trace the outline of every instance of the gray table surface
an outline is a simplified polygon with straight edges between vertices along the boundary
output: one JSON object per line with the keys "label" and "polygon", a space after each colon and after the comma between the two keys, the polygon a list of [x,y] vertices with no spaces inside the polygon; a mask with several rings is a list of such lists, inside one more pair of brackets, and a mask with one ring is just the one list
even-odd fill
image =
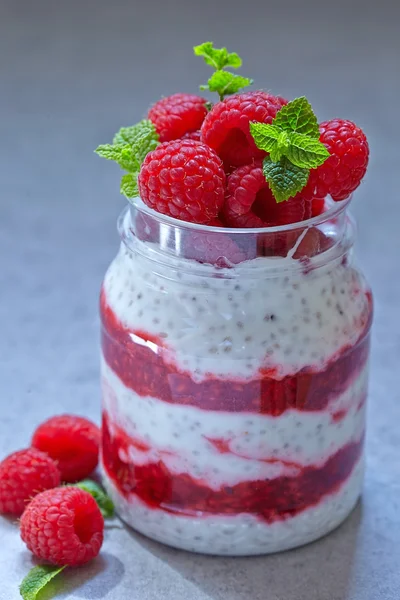
{"label": "gray table surface", "polygon": [[[92,151],[97,144],[108,141],[117,127],[140,119],[152,101],[173,91],[194,91],[209,71],[191,55],[191,45],[209,39],[229,46],[245,56],[244,74],[252,75],[261,86],[290,97],[307,93],[321,119],[340,115],[358,121],[368,132],[372,153],[369,173],[353,204],[359,225],[358,254],[375,292],[376,306],[369,415],[368,466],[363,500],[345,524],[327,538],[301,549],[273,556],[245,559],[210,558],[174,551],[149,541],[116,523],[107,529],[103,555],[89,566],[66,575],[58,597],[75,599],[190,600],[398,600],[400,596],[400,404],[398,379],[400,351],[399,317],[400,285],[398,221],[400,217],[399,176],[399,4],[394,1],[277,2],[250,0],[187,0],[107,1],[2,0],[0,10],[0,456],[27,444],[33,427],[51,414],[66,411],[81,413],[99,421],[97,297],[102,276],[118,245],[115,222],[123,203],[117,192],[119,170],[97,158]],[[2,518],[0,522],[0,599],[13,600],[19,597],[17,585],[32,563],[13,522]],[[41,597],[53,598],[55,587]]]}

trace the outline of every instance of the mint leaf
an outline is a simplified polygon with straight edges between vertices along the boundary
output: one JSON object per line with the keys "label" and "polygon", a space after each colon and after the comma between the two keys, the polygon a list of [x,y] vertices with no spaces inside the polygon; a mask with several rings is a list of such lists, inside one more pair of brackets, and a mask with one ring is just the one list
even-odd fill
{"label": "mint leaf", "polygon": [[223,70],[226,68],[238,68],[242,65],[242,61],[239,55],[235,52],[229,53],[226,48],[214,48],[213,42],[206,42],[193,48],[195,55],[203,57],[206,63],[215,69],[215,73],[211,76],[206,85],[201,85],[200,89],[218,93],[221,101],[225,95],[234,94],[252,83],[251,79],[239,76]]}
{"label": "mint leaf", "polygon": [[129,199],[138,196],[138,191],[137,180],[142,162],[148,153],[154,150],[159,145],[159,137],[152,122],[148,120],[143,120],[135,125],[121,128],[114,137],[113,144],[107,144],[99,146],[95,151],[100,157],[115,161],[127,174],[122,177],[120,188],[120,192]]}
{"label": "mint leaf", "polygon": [[217,92],[222,100],[225,95],[237,93],[240,90],[252,84],[252,80],[226,71],[216,71],[210,78],[207,85],[199,87],[203,90],[207,89],[212,92]]}
{"label": "mint leaf", "polygon": [[122,176],[120,186],[120,193],[125,196],[129,200],[139,195],[137,180],[138,174],[129,173]]}
{"label": "mint leaf", "polygon": [[294,133],[289,135],[290,144],[288,150],[284,153],[293,164],[299,167],[313,169],[323,164],[330,154],[326,147],[320,141],[302,134]]}
{"label": "mint leaf", "polygon": [[96,501],[104,518],[111,518],[114,514],[114,506],[112,501],[99,484],[94,481],[89,479],[85,479],[75,484],[75,486],[91,494]]}
{"label": "mint leaf", "polygon": [[255,122],[250,122],[250,131],[253,138],[258,148],[267,152],[271,152],[277,144],[278,139],[281,132],[280,128],[273,125],[263,123]]}
{"label": "mint leaf", "polygon": [[307,183],[309,175],[309,169],[301,168],[293,164],[285,157],[278,162],[272,161],[270,155],[263,160],[263,173],[278,204],[279,203],[288,199],[304,188]]}
{"label": "mint leaf", "polygon": [[109,160],[115,161],[123,169],[127,171],[137,171],[140,167],[140,162],[136,157],[130,144],[120,144],[116,145],[106,144],[104,145],[100,145],[95,151],[98,155]]}
{"label": "mint leaf", "polygon": [[155,150],[159,143],[158,136],[155,140],[153,132],[147,131],[149,132],[144,132],[138,136],[132,145],[132,152],[139,164],[139,168],[147,154],[152,151]]}
{"label": "mint leaf", "polygon": [[108,160],[118,161],[121,155],[122,148],[130,147],[126,145],[120,145],[104,144],[98,146],[95,151],[98,155]]}
{"label": "mint leaf", "polygon": [[278,112],[271,125],[262,123],[250,123],[250,130],[257,147],[270,154],[263,161],[263,173],[277,202],[285,201],[301,190],[307,183],[310,169],[314,169],[324,163],[329,156],[329,152],[319,140],[319,130],[317,120],[309,103],[305,97],[300,97],[289,103]]}
{"label": "mint leaf", "polygon": [[214,48],[213,42],[206,42],[193,48],[195,56],[203,56],[205,62],[216,70],[220,70],[226,67],[239,68],[242,64],[242,60],[236,52],[229,53],[225,47],[220,49]]}
{"label": "mint leaf", "polygon": [[66,568],[50,565],[40,565],[31,569],[27,576],[23,580],[20,586],[20,594],[24,600],[35,600],[39,592],[56,576]]}
{"label": "mint leaf", "polygon": [[141,136],[146,135],[152,136],[153,139],[158,142],[159,141],[159,137],[153,124],[150,120],[145,119],[132,126],[128,127],[122,127],[114,136],[113,140],[113,144],[129,144],[133,145]]}
{"label": "mint leaf", "polygon": [[317,119],[308,100],[304,96],[296,99],[290,102],[279,110],[274,119],[272,124],[286,131],[299,133],[318,139],[320,135]]}

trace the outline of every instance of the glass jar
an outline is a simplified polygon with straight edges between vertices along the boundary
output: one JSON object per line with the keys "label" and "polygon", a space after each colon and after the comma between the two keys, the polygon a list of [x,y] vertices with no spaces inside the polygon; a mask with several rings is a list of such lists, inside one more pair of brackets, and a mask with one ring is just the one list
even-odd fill
{"label": "glass jar", "polygon": [[276,552],[310,542],[336,528],[355,506],[362,487],[369,344],[372,309],[371,292],[351,257],[355,225],[347,212],[348,201],[328,204],[326,213],[298,224],[266,229],[222,229],[185,223],[151,211],[138,200],[120,216],[121,246],[105,277],[101,293],[103,427],[102,461],[106,486],[122,519],[141,533],[175,547],[214,555],[249,555]]}

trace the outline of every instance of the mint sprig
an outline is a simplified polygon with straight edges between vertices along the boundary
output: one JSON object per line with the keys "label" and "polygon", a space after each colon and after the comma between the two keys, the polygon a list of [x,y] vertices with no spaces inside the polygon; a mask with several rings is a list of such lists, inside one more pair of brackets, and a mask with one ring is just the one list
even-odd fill
{"label": "mint sprig", "polygon": [[217,92],[222,100],[227,95],[234,94],[253,83],[251,79],[243,77],[239,75],[231,73],[227,71],[216,71],[209,79],[207,85],[201,85],[200,90],[208,90],[212,92]]}
{"label": "mint sprig", "polygon": [[287,200],[303,189],[307,183],[310,170],[322,165],[330,155],[327,149],[319,140],[319,131],[317,119],[306,97],[299,97],[286,105],[277,113],[271,125],[257,122],[250,123],[250,130],[257,147],[269,154],[264,160],[263,172],[277,203]]}
{"label": "mint sprig", "polygon": [[21,597],[25,600],[36,600],[38,594],[49,582],[66,568],[65,566],[60,567],[52,565],[39,565],[32,568],[23,580],[19,588]]}
{"label": "mint sprig", "polygon": [[206,42],[193,48],[195,55],[203,57],[206,64],[215,69],[213,75],[208,79],[207,84],[200,86],[200,89],[218,93],[220,100],[223,100],[226,95],[234,94],[253,83],[251,79],[223,70],[227,68],[239,68],[242,64],[242,60],[238,54],[234,52],[228,52],[225,47],[219,49],[215,48],[212,42]]}
{"label": "mint sprig", "polygon": [[144,137],[148,138],[153,138],[155,129],[153,124],[149,119],[145,119],[132,126],[120,128],[118,132],[114,136],[113,140],[113,144],[129,144],[133,145],[139,138]]}
{"label": "mint sprig", "polygon": [[281,108],[273,121],[274,125],[286,131],[290,131],[306,135],[318,139],[320,135],[317,119],[309,102],[306,97],[302,96],[293,100]]}
{"label": "mint sprig", "polygon": [[143,120],[138,123],[130,127],[123,127],[115,134],[112,144],[108,144],[100,145],[95,151],[98,155],[108,160],[114,161],[127,173],[122,177],[120,189],[121,193],[129,200],[137,196],[138,192],[137,180],[142,162],[148,153],[156,148],[159,143],[159,137],[152,122],[148,120]]}
{"label": "mint sprig", "polygon": [[202,56],[205,62],[216,70],[220,70],[226,67],[240,68],[242,64],[242,60],[236,52],[229,53],[225,47],[218,49],[213,47],[213,42],[206,42],[194,47],[193,49],[196,56]]}
{"label": "mint sprig", "polygon": [[309,169],[301,168],[293,164],[285,157],[278,162],[274,162],[270,157],[265,157],[263,164],[263,172],[277,203],[283,202],[301,191],[307,183],[309,175]]}
{"label": "mint sprig", "polygon": [[112,501],[99,484],[94,481],[89,479],[86,479],[74,484],[74,487],[77,487],[89,493],[95,499],[104,518],[110,518],[114,516],[114,506]]}
{"label": "mint sprig", "polygon": [[120,186],[120,193],[128,199],[130,199],[138,196],[139,194],[137,179],[137,173],[128,173],[123,175],[121,179]]}
{"label": "mint sprig", "polygon": [[97,146],[96,153],[100,156],[108,160],[115,161],[123,170],[132,171],[138,169],[139,162],[133,152],[131,144],[120,144],[116,145],[108,144]]}
{"label": "mint sprig", "polygon": [[321,165],[330,155],[326,147],[318,140],[309,137],[303,134],[294,133],[289,135],[289,146],[286,152],[287,158],[296,166],[308,169],[313,169]]}

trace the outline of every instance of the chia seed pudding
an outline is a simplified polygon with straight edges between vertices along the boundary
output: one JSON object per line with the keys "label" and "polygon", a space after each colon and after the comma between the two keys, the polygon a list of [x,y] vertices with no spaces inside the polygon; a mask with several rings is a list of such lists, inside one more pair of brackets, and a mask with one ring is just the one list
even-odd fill
{"label": "chia seed pudding", "polygon": [[103,463],[105,483],[123,519],[140,532],[175,547],[211,554],[246,555],[279,551],[312,541],[336,527],[352,510],[361,492],[370,327],[372,307],[370,290],[351,260],[352,224],[340,203],[323,215],[298,225],[297,239],[315,229],[331,241],[325,250],[306,260],[295,258],[295,246],[284,256],[257,256],[255,239],[261,235],[257,230],[229,232],[229,241],[244,249],[244,261],[230,261],[229,251],[216,263],[199,262],[193,255],[193,247],[185,241],[195,234],[211,239],[228,233],[201,226],[196,228],[152,212],[139,202],[120,218],[121,248],[106,274],[101,293],[103,426]]}

